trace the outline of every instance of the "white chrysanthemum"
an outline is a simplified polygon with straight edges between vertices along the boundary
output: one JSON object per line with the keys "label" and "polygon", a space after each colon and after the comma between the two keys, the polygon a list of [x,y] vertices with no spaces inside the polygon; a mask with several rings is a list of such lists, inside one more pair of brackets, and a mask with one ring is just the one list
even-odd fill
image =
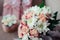
{"label": "white chrysanthemum", "polygon": [[41,13],[41,8],[37,6],[32,6],[34,7],[31,7],[25,11],[24,10],[24,14],[27,14],[28,12],[32,12],[38,15],[39,15],[40,11]]}
{"label": "white chrysanthemum", "polygon": [[48,26],[47,22],[44,22],[43,24],[44,28],[43,26],[43,32],[47,32],[49,29],[46,27]]}
{"label": "white chrysanthemum", "polygon": [[27,20],[28,27],[29,26],[31,28],[33,28],[33,26],[37,20],[37,18],[35,17],[33,17]]}
{"label": "white chrysanthemum", "polygon": [[29,34],[25,34],[22,39],[23,40],[30,40],[28,39],[29,35]]}
{"label": "white chrysanthemum", "polygon": [[35,14],[39,14],[41,11],[40,7],[36,6],[34,7],[32,7],[31,10],[32,11],[36,12],[35,13]]}
{"label": "white chrysanthemum", "polygon": [[47,14],[48,12],[50,15],[51,11],[50,7],[44,6],[42,9],[41,13]]}
{"label": "white chrysanthemum", "polygon": [[45,32],[46,32],[50,29],[48,27],[47,29],[47,24],[48,26],[47,22],[43,22],[39,21],[37,23],[36,29],[37,27],[37,29],[40,33]]}

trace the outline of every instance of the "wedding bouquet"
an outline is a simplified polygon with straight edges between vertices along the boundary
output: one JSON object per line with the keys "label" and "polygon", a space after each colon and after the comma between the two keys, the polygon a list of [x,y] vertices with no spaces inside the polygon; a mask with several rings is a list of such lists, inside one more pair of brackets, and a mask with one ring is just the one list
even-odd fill
{"label": "wedding bouquet", "polygon": [[[50,30],[47,26],[49,25],[48,22],[48,20],[46,19],[51,18],[46,15],[52,14],[51,13],[51,9],[49,7],[45,6],[41,8],[37,6],[32,6],[34,7],[31,7],[25,11],[24,10],[24,15],[23,15],[21,20],[20,23],[19,27],[18,28],[18,35],[21,40],[34,40],[38,40],[39,37],[41,40],[40,36],[43,32],[43,35],[46,35],[46,33],[49,29]],[[35,38],[36,38],[37,39],[35,39]]]}
{"label": "wedding bouquet", "polygon": [[3,16],[2,21],[2,23],[4,31],[11,31],[16,30],[17,26],[17,19],[15,15],[11,15],[9,14],[5,16]]}

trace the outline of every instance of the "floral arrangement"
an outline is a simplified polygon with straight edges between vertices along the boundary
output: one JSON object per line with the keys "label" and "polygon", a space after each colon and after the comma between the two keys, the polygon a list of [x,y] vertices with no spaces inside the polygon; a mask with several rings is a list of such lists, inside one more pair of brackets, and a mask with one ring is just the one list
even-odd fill
{"label": "floral arrangement", "polygon": [[21,40],[29,40],[29,39],[33,40],[33,38],[39,38],[41,33],[43,33],[43,35],[46,35],[46,33],[49,29],[50,30],[47,26],[49,25],[48,22],[48,20],[46,19],[51,18],[47,16],[47,14],[51,14],[51,10],[50,7],[45,6],[41,8],[37,6],[32,6],[34,7],[31,7],[25,11],[24,10],[24,15],[23,15],[21,20],[20,23],[18,30],[18,35]]}
{"label": "floral arrangement", "polygon": [[8,14],[8,15],[3,16],[2,20],[2,24],[6,26],[11,27],[12,25],[17,23],[17,20],[15,15],[12,15]]}

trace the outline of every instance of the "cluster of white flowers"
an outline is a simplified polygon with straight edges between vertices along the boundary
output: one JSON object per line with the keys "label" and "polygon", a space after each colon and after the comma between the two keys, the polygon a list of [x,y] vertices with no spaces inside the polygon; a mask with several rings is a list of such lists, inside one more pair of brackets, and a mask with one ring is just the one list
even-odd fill
{"label": "cluster of white flowers", "polygon": [[15,15],[11,15],[9,14],[5,16],[3,16],[2,21],[3,24],[9,26],[10,28],[13,24],[17,23],[17,20]]}
{"label": "cluster of white flowers", "polygon": [[37,6],[33,6],[28,9],[25,11],[24,10],[24,14],[27,14],[29,12],[33,12],[38,15],[41,13],[47,14],[45,13],[51,13],[51,8],[46,6],[45,6],[41,8],[36,5]]}
{"label": "cluster of white flowers", "polygon": [[31,7],[25,11],[24,10],[24,14],[27,14],[29,12],[34,12],[35,14],[39,14],[41,11],[40,7],[36,6],[32,6],[34,7]]}
{"label": "cluster of white flowers", "polygon": [[31,28],[35,28],[33,27],[37,28],[37,29],[40,33],[42,32],[46,32],[50,29],[47,28],[47,23],[48,25],[47,21],[45,22],[41,22],[43,21],[39,20],[38,15],[42,14],[43,13],[45,17],[47,15],[45,14],[50,14],[51,12],[51,11],[50,7],[45,6],[41,8],[37,6],[32,6],[34,7],[31,7],[25,11],[24,10],[24,15],[26,15],[30,13],[28,12],[33,12],[32,17],[28,19],[27,19],[22,16],[22,20],[25,21],[27,21],[27,25]]}
{"label": "cluster of white flowers", "polygon": [[46,13],[51,13],[51,8],[50,7],[44,6],[42,9],[41,13],[48,14]]}
{"label": "cluster of white flowers", "polygon": [[37,29],[39,33],[46,32],[50,29],[48,27],[47,29],[48,23],[47,22],[43,22],[39,20],[38,19],[38,23],[37,21],[34,25],[36,29]]}

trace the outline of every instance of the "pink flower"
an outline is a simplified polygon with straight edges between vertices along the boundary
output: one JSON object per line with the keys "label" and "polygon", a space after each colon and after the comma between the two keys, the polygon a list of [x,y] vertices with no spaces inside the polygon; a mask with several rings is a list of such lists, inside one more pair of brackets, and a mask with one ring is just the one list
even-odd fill
{"label": "pink flower", "polygon": [[26,24],[26,23],[22,21],[20,25],[21,25],[20,29],[22,30],[20,31],[24,34],[27,34],[29,30],[29,28]]}
{"label": "pink flower", "polygon": [[26,23],[24,21],[20,20],[20,25],[26,25]]}
{"label": "pink flower", "polygon": [[46,20],[46,18],[44,14],[43,13],[38,16],[41,21],[45,22]]}
{"label": "pink flower", "polygon": [[23,34],[27,34],[29,30],[29,27],[25,25],[23,25],[21,29],[21,30]]}
{"label": "pink flower", "polygon": [[29,28],[26,24],[25,22],[21,21],[18,31],[20,32],[18,32],[19,34],[18,33],[19,38],[21,38],[26,34],[28,33],[29,29]]}
{"label": "pink flower", "polygon": [[27,19],[31,18],[33,13],[34,12],[30,12],[28,13],[27,13],[26,17],[25,15],[26,19]]}
{"label": "pink flower", "polygon": [[38,37],[38,33],[39,34],[37,30],[35,29],[30,29],[30,36],[34,37]]}
{"label": "pink flower", "polygon": [[23,37],[23,33],[20,32],[18,36],[20,37],[18,38],[22,38]]}

